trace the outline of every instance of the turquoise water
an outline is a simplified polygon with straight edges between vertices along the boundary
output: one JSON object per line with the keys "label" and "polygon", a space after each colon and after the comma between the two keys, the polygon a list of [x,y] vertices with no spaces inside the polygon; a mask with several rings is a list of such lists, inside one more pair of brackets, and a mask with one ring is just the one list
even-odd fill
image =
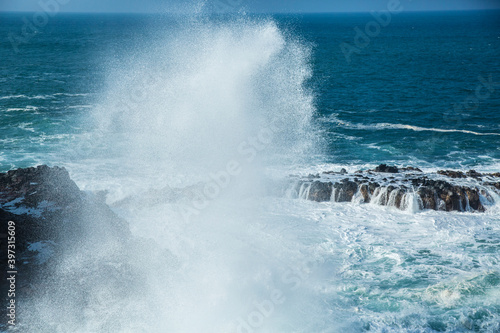
{"label": "turquoise water", "polygon": [[[92,265],[76,236],[73,249],[58,257],[52,283],[59,287],[29,301],[19,321],[25,331],[50,332],[326,332],[499,332],[500,326],[499,262],[500,238],[499,197],[484,214],[431,211],[405,211],[368,204],[317,203],[286,197],[269,197],[263,190],[271,177],[283,182],[288,175],[346,169],[350,172],[382,163],[416,166],[428,171],[445,168],[499,171],[500,147],[500,21],[498,12],[394,13],[392,20],[347,60],[340,45],[355,45],[356,26],[362,29],[374,19],[368,14],[343,14],[173,18],[156,15],[56,15],[15,52],[8,34],[21,34],[24,14],[0,14],[0,171],[40,164],[65,166],[81,189],[88,191],[107,190],[107,204],[129,223],[133,239],[144,245],[125,253],[116,254],[112,243],[96,244]],[[216,193],[203,205],[187,191],[163,198],[168,189],[199,184],[215,185]],[[124,296],[121,287],[132,276],[145,277]],[[237,163],[242,172],[221,182],[221,175]],[[99,275],[94,266],[119,268],[107,277]],[[186,205],[197,212],[186,218]]]}

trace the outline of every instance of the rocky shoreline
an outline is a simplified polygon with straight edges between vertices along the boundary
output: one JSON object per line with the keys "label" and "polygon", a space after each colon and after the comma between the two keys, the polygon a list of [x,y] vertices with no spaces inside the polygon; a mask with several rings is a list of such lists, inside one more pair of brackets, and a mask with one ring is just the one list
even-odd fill
{"label": "rocky shoreline", "polygon": [[[20,304],[28,297],[33,297],[45,291],[39,286],[46,285],[53,277],[53,271],[57,265],[56,258],[73,248],[75,243],[89,249],[88,262],[92,262],[92,248],[100,244],[114,240],[125,247],[130,237],[129,227],[126,222],[118,217],[99,196],[81,191],[71,179],[68,172],[63,168],[42,166],[13,170],[0,174],[0,250],[2,257],[0,268],[4,277],[1,281],[0,288],[3,298],[1,316],[7,318],[7,308],[4,303],[10,301],[6,298],[11,285],[5,276],[8,271],[16,271],[15,288],[15,301]],[[11,267],[7,260],[8,242],[13,234],[15,247],[8,247],[15,258],[15,266]],[[5,328],[6,320],[1,320],[0,328]],[[19,306],[16,315],[22,314],[23,308]]]}
{"label": "rocky shoreline", "polygon": [[288,195],[319,202],[347,202],[370,203],[381,205],[393,206],[405,210],[417,210],[428,209],[446,211],[464,211],[482,212],[486,211],[487,207],[494,204],[496,196],[500,195],[500,173],[482,174],[473,170],[466,172],[447,170],[440,170],[435,173],[423,173],[420,169],[411,167],[403,168],[382,164],[372,170],[360,170],[350,174],[344,168],[338,172],[330,171],[305,177],[291,176],[294,185]]}
{"label": "rocky shoreline", "polygon": [[[15,254],[17,275],[16,286],[16,298],[21,299],[28,296],[32,297],[43,290],[39,285],[46,285],[61,255],[73,247],[75,242],[89,255],[84,261],[92,265],[96,245],[109,244],[118,252],[134,251],[137,241],[132,240],[127,222],[117,216],[105,202],[104,196],[81,191],[71,179],[65,168],[42,166],[13,170],[0,174],[0,250],[4,259],[0,261],[0,268],[5,273],[10,270],[7,260],[9,221],[15,223]],[[424,173],[418,168],[399,168],[383,164],[372,170],[360,170],[350,174],[344,169],[337,172],[329,171],[307,176],[289,176],[281,195],[320,202],[346,202],[367,203],[391,206],[407,210],[429,209],[446,211],[483,212],[500,199],[500,173],[482,174],[473,170],[466,172],[443,170],[433,173]],[[151,197],[143,196],[145,201],[160,200],[175,201],[182,197],[191,195],[196,190],[195,186],[182,189],[168,189],[152,192]],[[8,281],[3,277],[0,287],[4,296],[9,288]],[[101,275],[109,276],[110,267],[104,267]],[[0,314],[6,316],[6,305]]]}

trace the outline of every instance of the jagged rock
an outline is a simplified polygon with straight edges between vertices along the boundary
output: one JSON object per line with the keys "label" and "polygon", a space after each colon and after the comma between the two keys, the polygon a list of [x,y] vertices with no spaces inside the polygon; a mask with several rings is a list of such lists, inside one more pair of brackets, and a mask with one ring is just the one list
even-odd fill
{"label": "jagged rock", "polygon": [[376,172],[393,173],[398,173],[398,168],[394,166],[388,166],[385,164],[381,164],[377,167],[376,167],[374,171]]}
{"label": "jagged rock", "polygon": [[346,169],[344,168],[342,168],[339,172],[333,171],[326,171],[322,173],[325,174],[329,174],[334,175],[338,174],[343,175],[341,174],[346,174],[348,173]]}
{"label": "jagged rock", "polygon": [[381,186],[377,183],[375,182],[370,182],[369,185],[369,189],[370,195],[373,195],[375,191],[376,187],[377,188]]}
{"label": "jagged rock", "polygon": [[336,183],[332,186],[336,189],[336,197],[333,199],[337,202],[347,202],[351,201],[355,193],[357,192],[358,186],[355,182],[344,179],[341,183]]}
{"label": "jagged rock", "polygon": [[424,172],[420,169],[415,167],[406,167],[404,168],[399,168],[400,173],[401,172],[413,171],[420,172]]}
{"label": "jagged rock", "polygon": [[[126,247],[130,236],[128,224],[117,216],[103,201],[103,196],[82,192],[70,178],[68,172],[63,168],[43,166],[13,170],[0,174],[0,234],[5,237],[0,239],[0,252],[7,254],[7,243],[5,236],[7,234],[9,221],[15,222],[16,268],[18,272],[16,281],[17,287],[16,298],[21,300],[28,295],[38,291],[37,283],[50,276],[55,264],[55,256],[71,248],[76,241],[82,246],[87,246],[90,254],[96,244],[108,244],[105,242],[116,242]],[[7,272],[6,254],[0,261],[0,270]],[[52,256],[47,255],[41,260],[40,248],[49,249]],[[0,289],[6,296],[7,281],[3,278],[0,284]]]}
{"label": "jagged rock", "polygon": [[308,199],[310,200],[319,202],[330,201],[331,196],[332,192],[332,183],[328,182],[327,184],[326,182],[314,181],[311,185],[311,186]]}
{"label": "jagged rock", "polygon": [[477,172],[474,170],[470,170],[465,174],[469,177],[475,178],[479,178],[482,177],[482,174]]}
{"label": "jagged rock", "polygon": [[[489,183],[485,183],[485,185],[492,186],[499,190],[500,190],[500,182],[492,183],[494,182],[487,182]],[[500,174],[498,177],[500,178]]]}
{"label": "jagged rock", "polygon": [[395,199],[394,203],[397,208],[400,208],[402,202],[403,196],[405,192],[403,191],[399,188],[400,189],[396,189],[397,193],[395,197]]}
{"label": "jagged rock", "polygon": [[425,209],[431,209],[436,210],[437,208],[437,203],[436,196],[437,198],[436,192],[432,187],[426,186],[427,187],[422,187],[418,189],[417,193],[419,194],[422,200]]}
{"label": "jagged rock", "polygon": [[63,168],[56,167],[50,168],[44,164],[40,166],[23,169],[11,170],[6,173],[0,174],[0,204],[4,204],[15,199],[23,198],[24,204],[29,207],[36,207],[43,201],[48,201],[60,206],[63,206],[75,201],[81,199],[81,194],[76,184],[71,180],[67,171]]}
{"label": "jagged rock", "polygon": [[[395,166],[389,166],[385,164],[381,164],[378,166],[373,170],[367,170],[368,173],[372,172],[383,173],[391,173],[410,172],[412,171],[417,172],[422,172],[422,170],[418,168],[414,167],[407,167],[399,168]],[[356,173],[363,173],[363,171],[359,170],[360,171],[356,171]]]}
{"label": "jagged rock", "polygon": [[480,192],[474,189],[467,188],[466,191],[466,195],[467,195],[470,208],[477,211],[483,212],[486,210],[485,209],[481,203],[480,198]]}
{"label": "jagged rock", "polygon": [[363,202],[368,203],[370,200],[369,188],[367,184],[362,184],[359,189],[360,192],[363,198]]}
{"label": "jagged rock", "polygon": [[437,174],[443,175],[452,178],[467,178],[467,177],[463,172],[450,170],[440,170],[436,172],[438,173]]}

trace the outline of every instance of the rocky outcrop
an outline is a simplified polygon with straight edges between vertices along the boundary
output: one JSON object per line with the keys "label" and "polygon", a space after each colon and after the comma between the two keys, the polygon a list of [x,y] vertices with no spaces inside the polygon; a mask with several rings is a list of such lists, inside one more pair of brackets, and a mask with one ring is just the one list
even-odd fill
{"label": "rocky outcrop", "polygon": [[[115,239],[125,244],[130,235],[127,223],[115,215],[100,196],[80,191],[64,168],[43,166],[8,171],[7,173],[0,173],[0,250],[1,256],[0,269],[4,274],[13,268],[7,265],[7,239],[9,223],[15,225],[15,255],[17,276],[16,281],[16,300],[22,300],[26,295],[38,292],[43,280],[50,276],[58,257],[77,243],[81,246],[86,246],[91,250],[92,246]],[[0,292],[5,296],[9,287],[4,276],[0,283]],[[6,319],[5,308],[2,303],[2,316]]]}
{"label": "rocky outcrop", "polygon": [[332,190],[332,184],[318,181],[313,181],[310,188],[312,190],[309,192],[308,199],[319,202],[322,201],[328,201],[331,196]]}
{"label": "rocky outcrop", "polygon": [[17,205],[22,205],[33,208],[37,207],[42,201],[46,201],[62,207],[70,204],[81,199],[82,194],[76,184],[71,180],[67,171],[63,168],[55,167],[53,168],[44,165],[30,168],[13,170],[0,174],[0,204],[4,205],[10,201],[17,199],[21,199]]}
{"label": "rocky outcrop", "polygon": [[329,201],[340,202],[349,202],[354,201],[394,206],[401,209],[427,209],[449,211],[468,211],[485,212],[487,206],[494,203],[493,194],[497,194],[500,189],[500,173],[482,174],[473,170],[466,172],[448,170],[425,174],[420,169],[412,167],[400,168],[383,164],[372,170],[357,171],[353,174],[349,174],[343,170],[339,172],[330,171],[314,175],[310,175],[306,178],[296,177],[294,192],[300,197],[319,202]]}
{"label": "rocky outcrop", "polygon": [[446,176],[450,178],[468,178],[468,177],[477,179],[481,180],[484,177],[491,177],[500,178],[500,173],[485,173],[483,174],[478,172],[474,170],[470,170],[464,173],[465,172],[450,170],[438,170],[437,173],[438,174]]}
{"label": "rocky outcrop", "polygon": [[[412,171],[421,172],[423,171],[418,168],[413,167],[409,167],[399,168],[395,166],[389,166],[385,164],[381,164],[372,170],[368,170],[365,172],[369,172],[390,173],[408,172]],[[356,173],[361,173],[364,171],[356,171]],[[344,170],[346,169],[341,169]]]}
{"label": "rocky outcrop", "polygon": [[393,166],[388,166],[385,164],[381,164],[375,168],[374,172],[379,172],[394,173],[398,173],[399,171],[397,167]]}

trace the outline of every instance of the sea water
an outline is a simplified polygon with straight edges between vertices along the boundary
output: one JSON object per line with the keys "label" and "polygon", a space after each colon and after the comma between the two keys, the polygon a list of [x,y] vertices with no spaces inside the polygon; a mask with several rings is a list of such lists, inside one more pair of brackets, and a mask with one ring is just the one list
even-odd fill
{"label": "sea water", "polygon": [[[93,254],[77,245],[56,259],[55,289],[29,301],[20,321],[28,331],[53,332],[492,332],[500,331],[499,207],[495,203],[484,213],[422,211],[356,203],[311,202],[275,191],[275,183],[286,182],[290,174],[301,175],[344,168],[351,172],[384,163],[422,168],[426,173],[445,168],[498,172],[500,123],[500,27],[497,12],[403,13],[392,16],[391,22],[360,44],[357,33],[376,19],[368,14],[351,14],[190,16],[58,14],[15,51],[9,36],[20,34],[26,14],[1,14],[0,26],[0,146],[0,170],[44,164],[65,166],[81,189],[89,192],[107,190],[106,202],[129,223],[134,240],[144,245],[119,254],[112,242],[97,245]],[[104,276],[94,267],[114,267],[113,276]],[[346,52],[346,47],[356,47],[357,52]]]}

